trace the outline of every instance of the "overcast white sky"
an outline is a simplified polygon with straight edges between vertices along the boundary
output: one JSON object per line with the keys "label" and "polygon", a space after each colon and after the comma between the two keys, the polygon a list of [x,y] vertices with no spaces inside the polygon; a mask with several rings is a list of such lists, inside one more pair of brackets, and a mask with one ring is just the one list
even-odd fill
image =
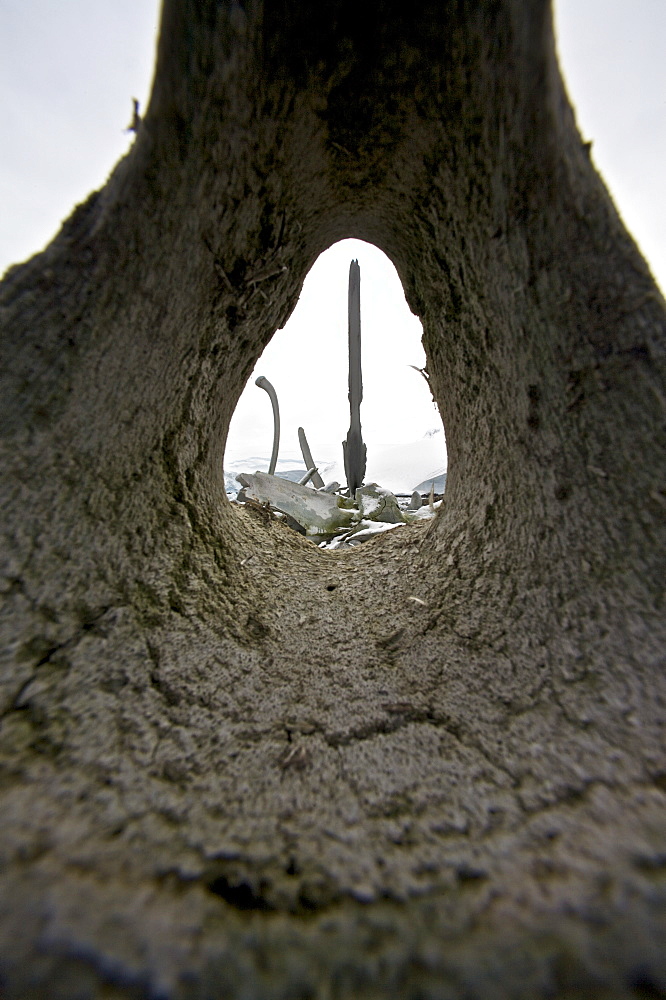
{"label": "overcast white sky", "polygon": [[[150,87],[159,11],[155,0],[0,0],[0,271],[42,249],[74,206],[101,184],[132,139],[123,130],[130,118],[132,95],[146,105]],[[439,421],[422,378],[408,366],[424,364],[418,321],[409,313],[393,266],[374,248],[356,241],[334,247],[319,259],[307,278],[302,298],[288,326],[274,338],[256,371],[273,381],[280,397],[284,430],[282,454],[297,456],[296,426],[305,425],[316,459],[335,459],[348,425],[346,374],[346,285],[349,260],[358,257],[361,267],[364,376],[363,431],[370,453],[384,444],[418,440]],[[627,225],[640,246],[663,290],[666,286],[666,57],[666,0],[556,0],[556,17],[561,61],[584,138],[593,140],[593,159],[605,179]],[[233,425],[228,448],[238,456],[270,453],[271,421],[268,397],[251,383]]]}

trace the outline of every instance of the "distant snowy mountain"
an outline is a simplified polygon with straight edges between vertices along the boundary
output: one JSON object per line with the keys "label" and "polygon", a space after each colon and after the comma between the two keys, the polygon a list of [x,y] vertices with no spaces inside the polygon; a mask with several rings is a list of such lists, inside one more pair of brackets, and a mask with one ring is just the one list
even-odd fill
{"label": "distant snowy mountain", "polygon": [[414,490],[422,494],[430,492],[431,488],[434,488],[434,493],[437,495],[443,494],[446,489],[447,473],[445,472],[433,478],[428,478],[415,486]]}
{"label": "distant snowy mountain", "polygon": [[427,481],[429,491],[431,481],[445,473],[447,464],[444,436],[441,432],[431,433],[420,439],[406,444],[381,449],[375,454],[369,452],[366,473],[366,482],[375,482],[395,493],[410,493],[422,482]]}

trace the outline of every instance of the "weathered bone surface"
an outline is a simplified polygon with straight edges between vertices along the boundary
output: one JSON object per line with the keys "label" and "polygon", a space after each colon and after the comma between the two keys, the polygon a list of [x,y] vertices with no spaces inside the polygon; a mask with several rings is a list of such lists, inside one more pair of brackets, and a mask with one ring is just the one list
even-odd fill
{"label": "weathered bone surface", "polygon": [[288,515],[313,534],[330,532],[340,527],[349,525],[353,516],[352,511],[342,508],[338,497],[329,493],[316,491],[309,487],[260,472],[252,474],[241,473],[237,478],[243,487],[245,496],[257,502],[268,504]]}
{"label": "weathered bone surface", "polygon": [[[0,625],[0,990],[8,1000],[29,997],[420,998],[658,997],[666,990],[664,846],[666,842],[664,502],[665,304],[583,147],[558,73],[549,8],[543,0],[499,0],[493,3],[193,2],[165,0],[153,94],[132,148],[103,189],[81,204],[46,251],[9,271],[2,285]],[[449,468],[445,503],[431,526],[404,525],[349,551],[326,553],[256,509],[233,510],[224,497],[222,458],[227,428],[243,386],[271,335],[285,324],[316,255],[345,235],[368,240],[389,253],[423,327],[430,383],[446,427]]]}
{"label": "weathered bone surface", "polygon": [[372,483],[356,490],[355,499],[362,517],[373,520],[394,523],[401,523],[404,519],[399,509],[395,496],[388,491],[378,487],[376,483]]}
{"label": "weathered bone surface", "polygon": [[318,475],[317,467],[313,466],[308,469],[304,476],[298,481],[299,485],[306,485]]}

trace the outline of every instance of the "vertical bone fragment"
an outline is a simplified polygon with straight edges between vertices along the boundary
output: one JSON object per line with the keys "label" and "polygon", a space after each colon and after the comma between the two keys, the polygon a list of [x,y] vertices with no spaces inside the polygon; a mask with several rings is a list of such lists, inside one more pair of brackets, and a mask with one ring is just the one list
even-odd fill
{"label": "vertical bone fragment", "polygon": [[362,485],[366,468],[366,448],[362,439],[360,417],[360,406],[362,394],[361,341],[360,310],[360,268],[357,260],[353,260],[350,265],[348,303],[349,378],[350,425],[347,437],[343,444],[344,464],[350,496],[354,497],[356,489]]}

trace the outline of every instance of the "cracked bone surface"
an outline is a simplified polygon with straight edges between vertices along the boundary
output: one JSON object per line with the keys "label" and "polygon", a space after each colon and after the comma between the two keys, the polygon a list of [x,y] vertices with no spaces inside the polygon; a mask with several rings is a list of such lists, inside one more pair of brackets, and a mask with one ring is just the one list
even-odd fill
{"label": "cracked bone surface", "polygon": [[331,493],[319,492],[300,483],[296,483],[259,472],[254,474],[240,474],[237,478],[244,488],[243,492],[246,497],[261,503],[267,503],[291,517],[310,533],[315,534],[327,533],[343,526],[349,526],[354,512],[340,507],[340,499]]}
{"label": "cracked bone surface", "polygon": [[[7,1000],[54,997],[258,1000],[297,997],[514,1000],[659,997],[666,985],[664,846],[666,839],[664,527],[666,313],[663,300],[581,143],[558,70],[549,5],[541,0],[499,0],[491,3],[197,2],[164,0],[153,93],[132,147],[100,191],[83,200],[45,251],[8,271],[0,288],[2,355],[0,406],[0,862],[0,991]],[[222,452],[233,410],[270,337],[292,314],[308,269],[326,247],[350,234],[378,245],[396,265],[410,308],[421,317],[430,383],[445,425],[449,462],[445,501],[429,524],[405,524],[341,552],[322,550],[254,505],[232,507],[223,495]],[[312,357],[326,355],[313,329]]]}

